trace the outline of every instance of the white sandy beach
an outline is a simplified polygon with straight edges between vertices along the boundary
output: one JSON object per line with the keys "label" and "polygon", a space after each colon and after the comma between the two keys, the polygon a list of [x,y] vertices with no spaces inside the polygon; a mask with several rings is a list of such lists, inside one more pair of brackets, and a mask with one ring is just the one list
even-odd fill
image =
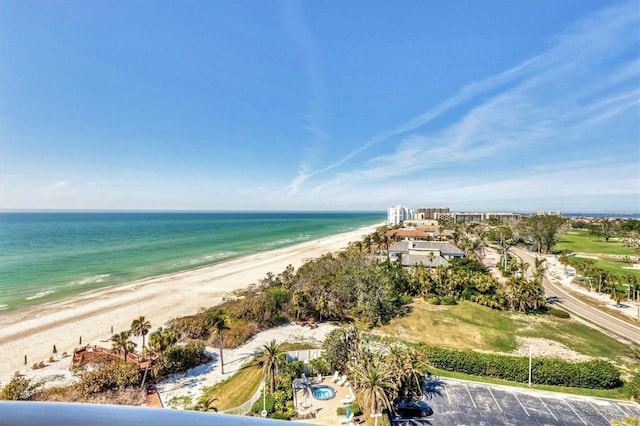
{"label": "white sandy beach", "polygon": [[[111,326],[115,332],[130,328],[131,321],[142,315],[155,327],[161,326],[173,318],[198,312],[200,308],[212,306],[222,301],[223,297],[238,289],[244,288],[264,277],[269,272],[280,273],[289,263],[298,269],[306,260],[345,248],[349,242],[356,241],[375,230],[375,225],[281,249],[256,254],[211,266],[149,279],[91,292],[72,298],[0,316],[0,347],[2,351],[2,363],[0,367],[0,385],[7,383],[15,371],[25,371],[24,359],[27,355],[27,369],[35,362],[48,360],[55,344],[59,355],[65,352],[71,353],[78,344],[81,336],[83,345],[89,343],[110,347]],[[55,363],[58,368],[63,363],[67,365],[71,361],[67,358]],[[46,375],[46,371],[50,366],[42,370],[38,375]]]}

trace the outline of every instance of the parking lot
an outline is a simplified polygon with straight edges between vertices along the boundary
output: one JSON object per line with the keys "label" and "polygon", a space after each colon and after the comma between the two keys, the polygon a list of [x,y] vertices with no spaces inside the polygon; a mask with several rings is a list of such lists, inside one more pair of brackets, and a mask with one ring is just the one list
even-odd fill
{"label": "parking lot", "polygon": [[434,412],[433,416],[422,419],[392,419],[394,425],[550,425],[598,425],[609,426],[614,419],[621,420],[627,415],[640,419],[640,405],[632,402],[617,401],[509,387],[446,379],[432,379],[427,386],[427,400]]}

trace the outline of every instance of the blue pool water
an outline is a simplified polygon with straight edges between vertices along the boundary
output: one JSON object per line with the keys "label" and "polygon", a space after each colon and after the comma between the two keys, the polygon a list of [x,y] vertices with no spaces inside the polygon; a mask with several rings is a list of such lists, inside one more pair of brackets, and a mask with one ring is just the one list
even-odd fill
{"label": "blue pool water", "polygon": [[322,386],[313,387],[312,392],[313,397],[318,400],[329,400],[335,397],[336,391],[330,386],[324,385],[320,385]]}

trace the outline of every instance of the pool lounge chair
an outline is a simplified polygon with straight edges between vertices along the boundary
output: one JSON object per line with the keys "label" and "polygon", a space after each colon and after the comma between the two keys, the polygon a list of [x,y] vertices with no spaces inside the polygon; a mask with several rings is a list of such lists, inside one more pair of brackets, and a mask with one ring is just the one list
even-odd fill
{"label": "pool lounge chair", "polygon": [[340,403],[345,404],[351,404],[356,401],[353,395],[349,395],[340,401],[342,402]]}
{"label": "pool lounge chair", "polygon": [[342,386],[347,382],[347,377],[346,375],[342,375],[342,376],[338,382],[337,381],[337,385]]}
{"label": "pool lounge chair", "polygon": [[340,373],[337,371],[335,371],[335,372],[331,379],[330,380],[331,383],[335,383],[339,380],[340,376]]}

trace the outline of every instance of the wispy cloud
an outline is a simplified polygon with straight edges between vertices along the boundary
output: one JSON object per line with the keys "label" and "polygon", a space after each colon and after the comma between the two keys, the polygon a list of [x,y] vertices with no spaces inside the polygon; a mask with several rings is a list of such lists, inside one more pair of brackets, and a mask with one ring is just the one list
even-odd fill
{"label": "wispy cloud", "polygon": [[52,198],[64,195],[66,194],[66,190],[68,187],[68,182],[64,180],[59,180],[55,182],[44,187],[40,190],[44,197],[48,198]]}
{"label": "wispy cloud", "polygon": [[[420,115],[391,130],[378,134],[352,152],[323,168],[306,172],[305,180],[337,168],[376,145],[387,141],[394,148],[388,153],[368,160],[358,168],[338,173],[323,182],[315,182],[314,191],[322,192],[330,188],[364,186],[373,181],[379,185],[391,178],[407,178],[417,185],[424,180],[433,184],[435,179],[424,179],[424,175],[441,176],[449,169],[448,179],[458,182],[473,178],[474,170],[465,171],[465,167],[480,164],[490,159],[497,169],[515,170],[525,164],[525,171],[545,162],[563,162],[566,153],[578,159],[589,159],[600,147],[608,131],[602,125],[638,107],[640,98],[637,29],[640,23],[635,2],[629,2],[586,17],[557,38],[553,47],[513,68],[482,81],[467,85],[455,95]],[[618,179],[595,183],[596,177],[607,180],[607,174],[589,173],[581,178],[582,189],[572,193],[611,193],[633,189],[637,192],[638,162],[623,166],[635,176],[635,187],[632,179]],[[418,131],[421,127],[454,108],[459,116],[458,120],[442,128],[423,133],[405,134]],[[487,187],[470,187],[469,194],[496,193]],[[637,140],[617,142],[638,153]],[[449,189],[449,197],[467,194]],[[628,154],[622,153],[619,161],[628,162]],[[514,179],[516,183],[524,183],[523,179]],[[486,185],[499,185],[495,180]]]}
{"label": "wispy cloud", "polygon": [[60,180],[62,181],[58,181],[51,185],[47,187],[46,188],[46,189],[53,190],[59,189],[64,187],[68,185],[68,181],[64,181]]}
{"label": "wispy cloud", "polygon": [[320,53],[312,33],[307,23],[300,2],[284,2],[284,26],[292,41],[296,46],[304,59],[309,85],[309,96],[307,100],[307,111],[302,115],[306,124],[300,126],[303,130],[307,131],[310,137],[309,144],[303,148],[303,159],[297,175],[290,184],[275,193],[279,193],[289,190],[291,194],[295,194],[303,182],[309,177],[307,172],[308,166],[317,158],[322,156],[323,148],[331,136],[325,129],[325,114],[327,99],[327,93],[321,70]]}

